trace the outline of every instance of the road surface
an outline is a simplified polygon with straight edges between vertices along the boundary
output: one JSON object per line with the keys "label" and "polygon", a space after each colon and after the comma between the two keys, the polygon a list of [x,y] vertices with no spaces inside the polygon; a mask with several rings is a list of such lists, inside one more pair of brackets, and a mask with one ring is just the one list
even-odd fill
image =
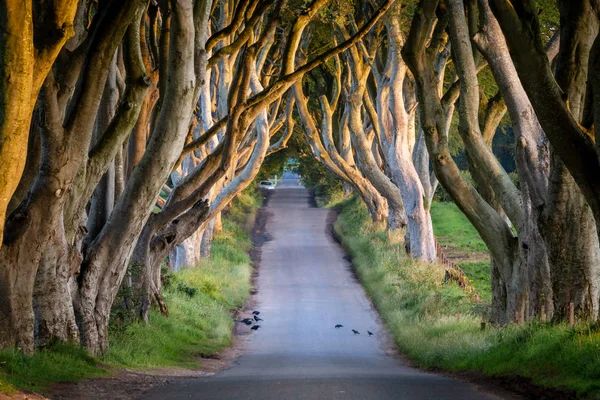
{"label": "road surface", "polygon": [[[269,202],[268,208],[271,215],[266,228],[272,239],[263,245],[256,297],[257,308],[264,319],[258,331],[251,333],[243,355],[236,361],[234,366],[212,377],[188,379],[157,388],[145,395],[142,399],[238,399],[243,400],[330,399],[361,400],[406,399],[499,399],[500,397],[480,391],[475,385],[439,375],[426,373],[403,365],[399,358],[389,354],[389,340],[363,290],[350,270],[342,249],[332,241],[326,229],[328,209],[310,208],[309,192],[300,186],[293,175],[287,174],[275,190]],[[343,328],[333,328],[337,324],[343,324]],[[367,330],[374,332],[373,336],[367,335]],[[354,334],[351,329],[355,329],[361,334]]]}

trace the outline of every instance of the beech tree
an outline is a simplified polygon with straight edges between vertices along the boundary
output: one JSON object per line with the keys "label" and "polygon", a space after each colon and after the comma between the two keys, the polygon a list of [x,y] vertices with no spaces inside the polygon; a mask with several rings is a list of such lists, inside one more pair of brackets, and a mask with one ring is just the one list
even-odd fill
{"label": "beech tree", "polygon": [[[552,267],[554,293],[557,312],[564,318],[567,314],[569,303],[574,301],[580,314],[594,317],[598,315],[598,239],[594,232],[598,227],[598,212],[597,179],[598,164],[597,147],[594,143],[594,123],[597,112],[595,68],[596,57],[594,49],[598,40],[598,3],[591,1],[576,3],[558,1],[560,14],[559,45],[553,71],[550,61],[541,50],[542,38],[534,2],[520,0],[509,10],[505,1],[490,1],[492,9],[505,36],[514,65],[527,96],[551,145],[551,169],[547,195],[549,199],[546,215],[547,222],[542,232],[553,245],[549,251],[556,260]],[[564,251],[565,247],[579,250],[575,251]]]}
{"label": "beech tree", "polygon": [[[416,105],[404,63],[400,55],[403,39],[403,35],[399,28],[400,7],[396,5],[386,16],[385,33],[388,37],[387,47],[382,46],[381,35],[385,32],[381,29],[345,53],[342,66],[338,60],[335,65],[334,78],[335,86],[331,104],[326,96],[320,96],[322,124],[320,141],[315,122],[308,112],[300,85],[296,84],[296,92],[298,108],[312,150],[318,159],[355,188],[367,204],[374,220],[380,219],[378,193],[384,198],[389,207],[388,227],[393,230],[408,226],[406,238],[413,257],[429,261],[435,260],[436,254],[429,205],[423,184],[430,190],[432,183],[428,163],[423,159],[424,147],[415,146],[416,137],[414,119]],[[354,29],[352,22],[347,26],[338,23],[336,29],[341,40],[348,36],[348,28]],[[376,87],[372,96],[367,89],[371,76]],[[423,175],[424,184],[415,166],[420,162],[421,171],[427,170]],[[332,133],[334,125],[339,131],[337,142]],[[381,70],[375,58],[382,63]],[[323,150],[329,153],[324,157]],[[405,204],[410,206],[406,211]]]}
{"label": "beech tree", "polygon": [[[127,305],[136,316],[147,321],[152,304],[169,313],[161,294],[161,265],[167,258],[172,269],[188,268],[210,254],[210,244],[224,208],[257,177],[265,158],[284,149],[299,126],[313,157],[363,199],[373,220],[404,236],[411,257],[432,263],[437,257],[429,208],[439,181],[477,230],[491,252],[492,321],[499,324],[532,319],[542,314],[561,321],[573,302],[578,318],[597,318],[600,307],[600,250],[598,230],[598,153],[593,127],[599,115],[598,60],[599,7],[595,0],[573,3],[559,0],[561,20],[554,36],[541,33],[535,1],[473,0],[421,0],[414,14],[412,4],[394,4],[393,0],[365,3],[362,7],[323,0],[250,0],[70,1],[0,5],[0,41],[3,45],[0,66],[0,232],[0,346],[31,352],[56,340],[81,342],[93,356],[107,351],[111,310],[122,284],[136,290]],[[515,159],[520,186],[514,184],[491,149],[491,142],[506,112],[515,134]],[[449,134],[457,110],[458,132],[475,186],[466,179],[449,151]],[[490,71],[498,92],[491,98],[481,97],[479,72]]]}
{"label": "beech tree", "polygon": [[[60,32],[49,34],[28,30],[23,34],[34,36],[13,46],[28,45],[31,57],[14,47],[6,51],[20,59],[3,58],[8,70],[23,63],[19,80],[4,80],[2,132],[14,139],[6,157],[22,157],[3,171],[7,178],[5,202],[0,207],[12,211],[4,223],[4,238],[0,254],[0,346],[16,346],[28,353],[53,341],[81,341],[93,356],[107,351],[110,311],[129,266],[136,264],[142,271],[125,282],[143,289],[140,315],[146,318],[152,300],[167,312],[160,296],[160,263],[182,242],[205,231],[232,199],[254,179],[266,155],[284,148],[293,131],[294,97],[285,94],[300,77],[351,46],[371,30],[393,1],[387,0],[359,30],[341,45],[333,46],[296,69],[294,58],[305,28],[327,0],[316,0],[305,5],[271,0],[252,2],[173,0],[154,2],[60,2],[35,16],[46,18],[35,23],[44,29],[59,26]],[[12,13],[2,34],[14,42],[20,14]],[[300,10],[297,21],[284,21],[282,9]],[[10,168],[22,169],[28,167],[22,177]],[[158,194],[162,191],[170,196],[165,202]],[[75,32],[74,39],[66,47],[64,43]],[[290,31],[288,35],[277,34],[277,29]]]}
{"label": "beech tree", "polygon": [[[446,7],[438,7],[438,2],[421,1],[420,11],[414,18],[408,43],[402,52],[416,78],[420,103],[419,110],[428,138],[427,144],[439,179],[457,204],[478,230],[491,252],[493,292],[492,319],[498,323],[527,319],[542,314],[558,319],[566,317],[569,303],[573,302],[582,318],[597,315],[596,277],[598,273],[596,258],[598,247],[597,239],[586,230],[594,227],[585,216],[586,203],[576,199],[578,194],[568,182],[556,156],[550,160],[540,114],[536,112],[510,59],[503,36],[486,1],[481,0],[477,9],[458,1],[449,1]],[[522,188],[518,192],[489,149],[489,132],[498,119],[493,114],[501,115],[503,107],[488,107],[484,113],[478,109],[477,55],[479,51],[488,62],[515,129],[517,169]],[[470,169],[480,191],[475,190],[460,174],[448,151],[447,140],[439,136],[445,124],[438,116],[443,114],[444,100],[449,98],[455,84],[460,87],[459,114],[459,132],[465,147]],[[446,35],[446,20],[458,79],[441,98],[432,82],[434,60]],[[554,37],[542,53],[547,63],[553,59],[556,49]],[[473,28],[467,19],[480,21],[479,28]],[[582,221],[574,229],[571,221]],[[565,246],[565,241],[578,245]],[[482,114],[484,119],[477,122]]]}

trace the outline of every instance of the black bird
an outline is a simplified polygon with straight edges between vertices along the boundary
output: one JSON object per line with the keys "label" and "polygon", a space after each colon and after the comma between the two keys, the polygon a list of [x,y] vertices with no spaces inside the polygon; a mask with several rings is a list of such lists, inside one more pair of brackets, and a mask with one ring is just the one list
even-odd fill
{"label": "black bird", "polygon": [[252,318],[246,318],[240,321],[241,322],[247,325],[252,325],[254,321],[253,322]]}
{"label": "black bird", "polygon": [[255,331],[259,329],[260,327],[260,325],[256,325],[252,326],[251,330],[254,330]]}
{"label": "black bird", "polygon": [[338,329],[343,327],[343,325],[339,324],[338,324],[334,326],[336,327],[334,328]]}
{"label": "black bird", "polygon": [[352,328],[352,332],[355,334],[360,334],[357,330],[353,329]]}
{"label": "black bird", "polygon": [[258,311],[253,311],[252,314],[254,315],[258,315],[261,313]]}
{"label": "black bird", "polygon": [[264,320],[260,318],[256,315],[254,315],[254,320],[258,322],[258,321],[262,321]]}
{"label": "black bird", "polygon": [[371,336],[373,335],[373,333],[369,331],[367,331],[368,335]]}

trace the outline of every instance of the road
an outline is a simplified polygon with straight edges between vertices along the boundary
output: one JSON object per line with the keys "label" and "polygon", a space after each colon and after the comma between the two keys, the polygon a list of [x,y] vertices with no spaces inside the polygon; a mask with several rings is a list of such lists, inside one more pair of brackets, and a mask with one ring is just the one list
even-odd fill
{"label": "road", "polygon": [[[266,228],[272,239],[263,245],[256,297],[257,308],[264,319],[257,331],[251,333],[243,355],[236,361],[234,366],[212,377],[188,379],[157,388],[145,395],[143,399],[241,399],[245,400],[326,399],[364,400],[405,399],[500,399],[497,395],[485,393],[476,386],[456,379],[423,372],[405,365],[388,350],[390,341],[366,295],[352,273],[341,249],[330,237],[327,231],[327,209],[310,208],[309,191],[299,186],[295,178],[287,174],[275,190],[268,204],[270,215]],[[337,324],[343,324],[343,328],[333,328]],[[352,329],[356,329],[361,334],[353,334]],[[367,335],[367,330],[374,332],[373,336]]]}

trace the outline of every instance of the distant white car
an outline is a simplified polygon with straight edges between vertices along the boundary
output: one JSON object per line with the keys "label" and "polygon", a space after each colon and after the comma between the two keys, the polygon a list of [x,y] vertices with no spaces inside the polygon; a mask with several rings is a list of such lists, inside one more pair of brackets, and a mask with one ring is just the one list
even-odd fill
{"label": "distant white car", "polygon": [[259,183],[259,187],[263,189],[269,190],[273,190],[275,187],[274,183],[270,181],[262,181]]}

